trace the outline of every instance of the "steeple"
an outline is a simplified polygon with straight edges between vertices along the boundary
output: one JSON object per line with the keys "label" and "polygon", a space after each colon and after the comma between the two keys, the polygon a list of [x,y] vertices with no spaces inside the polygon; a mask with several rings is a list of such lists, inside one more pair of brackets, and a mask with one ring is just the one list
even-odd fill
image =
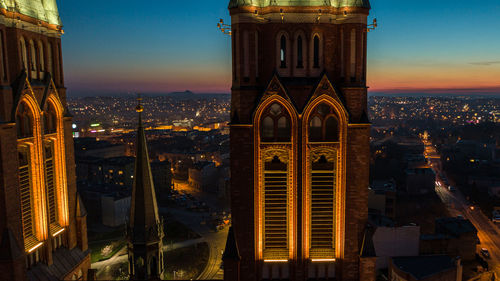
{"label": "steeple", "polygon": [[150,167],[148,152],[144,128],[142,124],[142,113],[144,110],[139,97],[136,109],[138,113],[138,125],[136,145],[136,155],[134,179],[128,230],[130,272],[132,280],[145,280],[160,277],[163,271],[162,245],[163,231],[163,223],[159,217],[154,186],[153,179]]}

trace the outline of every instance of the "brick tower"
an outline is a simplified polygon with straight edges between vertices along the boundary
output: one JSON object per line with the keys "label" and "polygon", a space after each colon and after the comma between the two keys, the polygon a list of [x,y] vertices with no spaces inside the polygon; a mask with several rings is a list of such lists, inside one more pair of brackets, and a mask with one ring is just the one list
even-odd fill
{"label": "brick tower", "polygon": [[368,0],[250,0],[232,0],[229,5],[231,18],[233,69],[231,126],[231,199],[233,226],[224,258],[226,280],[364,280],[372,280],[374,276],[374,261],[366,232],[369,165],[369,148],[370,126],[367,115],[366,57],[367,23],[370,7]]}
{"label": "brick tower", "polygon": [[86,233],[86,212],[77,195],[75,177],[75,167],[71,126],[73,118],[67,113],[66,94],[63,76],[61,48],[62,25],[59,16],[56,0],[0,0],[0,198],[0,280],[72,280],[87,279],[87,272],[90,266],[90,254],[88,250]]}
{"label": "brick tower", "polygon": [[136,109],[139,114],[139,123],[137,132],[135,170],[129,221],[127,230],[128,246],[129,270],[131,280],[160,280],[163,274],[164,269],[163,256],[163,247],[162,240],[164,236],[163,229],[163,223],[159,217],[153,180],[150,165],[146,140],[144,129],[142,125],[142,118],[143,106],[139,103]]}

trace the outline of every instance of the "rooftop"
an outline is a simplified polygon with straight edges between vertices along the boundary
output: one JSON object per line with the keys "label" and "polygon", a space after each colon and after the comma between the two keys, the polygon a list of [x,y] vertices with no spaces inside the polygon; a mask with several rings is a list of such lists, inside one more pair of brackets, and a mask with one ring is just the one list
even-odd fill
{"label": "rooftop", "polygon": [[464,218],[456,217],[450,217],[446,218],[440,218],[436,219],[436,233],[439,233],[451,235],[458,237],[462,234],[470,233],[473,232],[477,233],[477,230],[472,223],[468,220]]}
{"label": "rooftop", "polygon": [[371,8],[369,0],[231,0],[229,4],[229,8],[235,8],[245,6],[261,7],[278,6],[292,6],[315,7],[330,7],[339,8],[350,7]]}
{"label": "rooftop", "polygon": [[53,25],[62,26],[62,23],[59,14],[57,5],[56,0],[0,0],[0,12],[2,15],[6,11],[18,13],[41,21],[46,22]]}
{"label": "rooftop", "polygon": [[422,280],[429,277],[439,273],[453,269],[456,267],[455,263],[455,259],[445,255],[437,255],[435,256],[425,256],[403,257],[396,257],[392,258],[392,262],[395,267],[404,272],[408,273],[414,277],[418,280]]}

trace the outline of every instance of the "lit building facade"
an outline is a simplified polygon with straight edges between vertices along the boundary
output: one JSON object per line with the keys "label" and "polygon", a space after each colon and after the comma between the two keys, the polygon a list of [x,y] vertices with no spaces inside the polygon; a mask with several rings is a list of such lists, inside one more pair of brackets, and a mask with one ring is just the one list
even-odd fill
{"label": "lit building facade", "polygon": [[1,120],[0,141],[0,177],[2,181],[0,195],[0,280],[69,280],[86,279],[90,263],[90,256],[87,245],[86,212],[77,195],[75,180],[75,169],[71,128],[71,118],[67,111],[61,52],[61,37],[63,32],[55,0],[0,0],[0,116]]}
{"label": "lit building facade", "polygon": [[224,258],[225,280],[374,280],[374,257],[370,253],[366,231],[368,190],[370,126],[367,115],[366,57],[369,5],[368,0],[354,0],[336,1],[232,0],[230,4],[233,66],[231,125],[231,195],[233,226]]}

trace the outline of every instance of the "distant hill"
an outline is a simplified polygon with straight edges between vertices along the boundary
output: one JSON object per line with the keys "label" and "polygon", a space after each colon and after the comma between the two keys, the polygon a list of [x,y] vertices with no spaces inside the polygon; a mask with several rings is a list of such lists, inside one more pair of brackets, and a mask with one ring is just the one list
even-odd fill
{"label": "distant hill", "polygon": [[191,91],[187,90],[183,92],[173,92],[165,94],[144,94],[144,96],[153,97],[163,97],[165,96],[176,99],[201,99],[222,98],[230,98],[230,94],[220,93],[194,93]]}

